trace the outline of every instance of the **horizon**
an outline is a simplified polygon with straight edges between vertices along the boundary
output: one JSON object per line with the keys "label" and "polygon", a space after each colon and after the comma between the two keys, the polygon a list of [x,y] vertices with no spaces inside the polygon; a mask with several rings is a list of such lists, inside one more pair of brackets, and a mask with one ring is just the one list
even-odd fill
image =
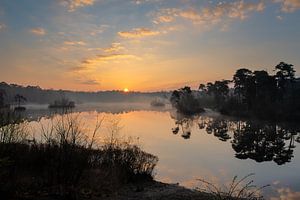
{"label": "horizon", "polygon": [[262,69],[272,74],[275,66],[282,61],[293,64],[296,71],[296,76],[300,76],[300,61],[299,56],[300,36],[300,0],[251,0],[247,1],[239,0],[220,1],[172,0],[112,0],[108,2],[101,0],[51,0],[18,2],[14,0],[2,0],[0,4],[0,52],[1,66],[0,80],[9,83],[15,83],[19,85],[37,85],[43,88],[48,89],[92,92],[103,91],[136,91],[145,92],[168,91],[180,88],[186,85],[196,89],[200,84],[222,79],[231,79],[235,71],[240,68],[248,68],[252,70]]}

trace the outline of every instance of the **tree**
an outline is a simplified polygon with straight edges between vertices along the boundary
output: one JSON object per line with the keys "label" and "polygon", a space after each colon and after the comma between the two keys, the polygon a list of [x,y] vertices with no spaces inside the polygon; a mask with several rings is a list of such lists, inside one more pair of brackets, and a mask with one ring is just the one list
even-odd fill
{"label": "tree", "polygon": [[5,90],[0,89],[0,108],[4,106],[4,98],[6,94]]}
{"label": "tree", "polygon": [[18,94],[16,95],[15,96],[15,101],[17,102],[18,106],[19,108],[22,102],[26,102],[27,100],[25,97],[19,94]]}
{"label": "tree", "polygon": [[176,108],[179,112],[190,115],[190,114],[194,114],[202,112],[204,112],[204,110],[201,106],[198,100],[195,96],[190,87],[185,86],[185,87],[182,88],[178,90],[173,91],[173,92],[170,99],[172,106]]}
{"label": "tree", "polygon": [[206,93],[207,92],[207,88],[205,84],[200,84],[198,89],[199,89],[200,92],[205,92]]}
{"label": "tree", "polygon": [[[278,96],[279,100],[283,101],[283,97],[287,92],[288,88],[294,89],[293,88],[293,84],[295,80],[295,71],[292,64],[288,64],[284,62],[280,62],[277,66],[275,66],[276,75],[275,76],[277,81],[278,93],[279,91]],[[291,94],[293,92],[292,90]]]}
{"label": "tree", "polygon": [[[254,76],[255,86],[255,108],[260,111],[265,112],[267,108],[270,108],[273,104],[274,100],[273,102],[274,97],[276,97],[277,90],[276,81],[274,76],[270,76],[267,71],[262,70],[260,71],[255,71],[253,72]],[[270,110],[273,108],[269,109]]]}
{"label": "tree", "polygon": [[228,80],[223,80],[221,81],[215,81],[215,83],[214,84],[210,83],[207,84],[208,92],[209,94],[214,96],[215,101],[218,107],[220,108],[225,101],[228,96],[229,90],[229,86],[227,85],[231,82]]}
{"label": "tree", "polygon": [[246,104],[248,109],[251,109],[253,104],[253,97],[255,97],[255,83],[253,77],[253,73],[249,69],[243,68],[238,70],[237,70],[234,76],[233,77],[234,87],[234,91],[238,96],[239,102],[243,104]]}
{"label": "tree", "polygon": [[275,65],[276,76],[279,78],[281,78],[285,80],[294,80],[295,78],[295,69],[294,71],[293,66],[292,64],[288,64],[284,62],[280,62],[276,67]]}

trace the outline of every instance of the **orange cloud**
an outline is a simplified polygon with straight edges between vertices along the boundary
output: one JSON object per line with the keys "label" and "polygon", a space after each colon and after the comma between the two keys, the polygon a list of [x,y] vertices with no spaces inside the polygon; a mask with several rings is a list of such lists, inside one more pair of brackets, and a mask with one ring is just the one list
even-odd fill
{"label": "orange cloud", "polygon": [[160,22],[166,23],[171,22],[174,20],[174,17],[169,15],[170,16],[166,15],[161,15],[163,16],[159,16],[157,20]]}
{"label": "orange cloud", "polygon": [[104,49],[104,52],[109,53],[110,53],[121,52],[119,51],[126,49],[120,44],[122,43],[112,43],[110,47]]}
{"label": "orange cloud", "polygon": [[72,12],[76,10],[77,8],[86,6],[90,6],[94,4],[95,0],[61,0],[63,4],[66,4],[64,5],[68,6],[70,12]]}
{"label": "orange cloud", "polygon": [[100,85],[100,82],[98,80],[92,79],[85,79],[79,78],[75,80],[80,84],[85,85]]}
{"label": "orange cloud", "polygon": [[[159,15],[164,17],[161,21],[159,16],[157,21],[162,22],[169,22],[163,19],[168,19],[172,20],[177,17],[180,17],[191,21],[195,24],[214,24],[223,20],[227,18],[232,19],[236,19],[243,20],[248,17],[251,12],[262,12],[265,8],[265,4],[263,0],[256,3],[246,2],[243,0],[227,3],[220,3],[214,6],[205,7],[200,10],[193,9],[193,8],[184,10],[180,9],[163,9]],[[170,18],[165,17],[169,16]]]}
{"label": "orange cloud", "polygon": [[160,32],[158,31],[154,31],[147,28],[137,28],[135,29],[134,29],[130,31],[124,31],[118,32],[119,36],[126,38],[139,38],[151,36],[155,36],[160,34]]}
{"label": "orange cloud", "polygon": [[82,45],[80,46],[86,45],[86,43],[82,41],[65,41],[64,44],[67,45],[75,46],[76,45]]}
{"label": "orange cloud", "polygon": [[139,57],[134,55],[128,54],[109,54],[107,55],[98,55],[94,58],[90,59],[85,59],[87,60],[82,61],[82,64],[95,65],[99,63],[101,63],[107,61],[114,61],[132,59],[137,60],[141,59]]}
{"label": "orange cloud", "polygon": [[275,3],[280,3],[282,4],[281,9],[284,12],[293,12],[299,9],[300,9],[300,0],[274,0]]}
{"label": "orange cloud", "polygon": [[41,35],[46,35],[46,33],[45,29],[41,28],[32,28],[34,29],[30,29],[30,32],[33,34],[43,36]]}

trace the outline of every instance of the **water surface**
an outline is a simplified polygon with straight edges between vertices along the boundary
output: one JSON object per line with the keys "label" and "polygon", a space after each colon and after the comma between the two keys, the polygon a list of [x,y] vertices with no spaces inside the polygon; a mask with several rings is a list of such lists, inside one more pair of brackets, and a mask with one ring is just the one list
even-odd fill
{"label": "water surface", "polygon": [[[264,189],[264,195],[269,198],[274,197],[292,199],[300,199],[300,150],[299,146],[300,136],[300,130],[297,125],[287,124],[272,124],[264,122],[242,120],[225,117],[211,111],[205,114],[188,118],[177,113],[169,106],[162,108],[153,108],[148,104],[138,103],[124,104],[119,103],[115,104],[86,104],[80,105],[75,109],[73,114],[79,114],[86,130],[92,130],[98,118],[105,116],[105,121],[98,135],[99,142],[108,134],[110,120],[119,120],[122,128],[119,135],[134,138],[144,150],[159,157],[159,162],[156,168],[156,180],[172,183],[179,183],[184,186],[193,188],[199,185],[197,178],[205,179],[220,185],[230,182],[233,176],[237,175],[242,177],[250,173],[255,173],[254,182],[260,186],[271,184],[270,188]],[[38,106],[30,105],[25,113],[31,120],[30,125],[34,130],[39,129],[40,123],[48,124],[52,117],[60,114],[48,110],[46,106]]]}

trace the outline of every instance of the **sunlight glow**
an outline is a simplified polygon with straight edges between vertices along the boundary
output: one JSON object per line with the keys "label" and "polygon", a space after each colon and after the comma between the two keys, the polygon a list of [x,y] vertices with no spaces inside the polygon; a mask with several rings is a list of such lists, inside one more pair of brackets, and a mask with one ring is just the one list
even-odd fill
{"label": "sunlight glow", "polygon": [[126,93],[130,92],[129,91],[129,89],[128,88],[124,88],[123,92],[124,91]]}

